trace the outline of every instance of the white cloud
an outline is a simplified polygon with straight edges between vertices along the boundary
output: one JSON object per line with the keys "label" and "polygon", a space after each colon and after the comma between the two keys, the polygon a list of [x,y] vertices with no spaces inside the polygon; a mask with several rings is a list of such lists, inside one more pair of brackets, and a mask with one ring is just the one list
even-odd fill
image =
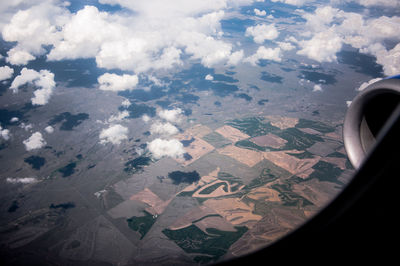
{"label": "white cloud", "polygon": [[148,115],[144,114],[142,117],[142,120],[146,123],[150,121],[151,119]]}
{"label": "white cloud", "polygon": [[158,138],[148,143],[148,148],[149,150],[152,154],[154,158],[159,159],[165,156],[171,157],[174,158],[182,158],[185,152],[183,145],[179,140],[175,139],[167,140]]}
{"label": "white cloud", "polygon": [[232,65],[234,66],[238,64],[243,59],[244,55],[244,54],[243,50],[238,50],[240,51],[233,52],[229,58],[228,62],[227,63],[228,65]]}
{"label": "white cloud", "polygon": [[358,91],[362,91],[363,90],[370,85],[380,80],[382,80],[382,78],[375,78],[373,79],[372,79],[367,82],[362,83],[359,88],[355,89]]}
{"label": "white cloud", "polygon": [[56,85],[54,78],[54,74],[47,70],[40,70],[40,72],[31,69],[23,68],[20,73],[13,81],[10,88],[14,93],[18,92],[18,88],[28,83],[33,84],[40,89],[34,90],[34,96],[31,100],[32,104],[37,105],[43,105],[47,104],[51,96]]}
{"label": "white cloud", "polygon": [[10,178],[10,177],[6,179],[7,184],[8,183],[15,184],[30,184],[38,182],[38,180],[37,179],[33,177],[15,178]]}
{"label": "white cloud", "polygon": [[27,51],[16,48],[11,48],[7,53],[8,57],[6,59],[7,62],[13,65],[25,65],[30,61],[35,60],[33,59],[37,58],[28,52]]}
{"label": "white cloud", "polygon": [[108,119],[108,123],[117,122],[121,121],[128,117],[129,117],[129,112],[125,110],[121,112],[119,112],[115,115],[113,115]]}
{"label": "white cloud", "polygon": [[134,89],[138,83],[138,78],[136,75],[132,75],[124,74],[122,76],[115,74],[106,73],[98,77],[99,88],[102,90],[109,91],[121,91]]}
{"label": "white cloud", "polygon": [[23,65],[28,63],[28,61],[35,59],[35,56],[42,55],[47,52],[42,46],[51,45],[57,43],[61,36],[58,30],[65,22],[69,16],[68,10],[63,7],[59,7],[56,5],[56,1],[41,1],[38,3],[34,3],[39,1],[31,1],[31,7],[26,3],[29,1],[16,1],[19,2],[25,2],[25,8],[22,8],[15,13],[8,24],[3,27],[2,32],[3,39],[8,42],[17,42],[17,45],[8,52],[7,62],[18,65]]}
{"label": "white cloud", "polygon": [[151,125],[150,129],[150,133],[153,134],[157,134],[165,136],[178,134],[179,131],[177,127],[168,122],[164,123],[158,121]]}
{"label": "white cloud", "polygon": [[182,113],[183,113],[182,109],[178,108],[170,110],[164,110],[160,109],[157,113],[159,117],[169,122],[175,123],[179,123],[181,121],[182,117]]}
{"label": "white cloud", "polygon": [[105,129],[102,130],[99,136],[101,145],[110,142],[113,144],[119,145],[123,140],[128,139],[128,128],[125,127],[118,124],[116,125],[110,126],[109,128]]}
{"label": "white cloud", "polygon": [[126,99],[120,104],[124,107],[129,107],[131,104],[131,102],[127,99]]}
{"label": "white cloud", "polygon": [[299,44],[302,49],[297,52],[297,54],[306,56],[319,62],[331,62],[336,61],[337,57],[336,58],[336,53],[340,51],[342,47],[342,39],[336,34],[334,30],[325,30],[327,31],[320,32],[314,35],[310,40],[304,41],[300,41]]}
{"label": "white cloud", "polygon": [[316,0],[270,0],[273,2],[279,2],[291,5],[300,6],[301,6],[307,3],[313,2]]}
{"label": "white cloud", "polygon": [[30,151],[35,149],[39,149],[43,147],[47,144],[42,135],[40,132],[35,132],[27,139],[23,141],[23,145],[24,144],[27,151]]}
{"label": "white cloud", "polygon": [[279,35],[279,33],[277,29],[274,24],[267,25],[265,24],[257,24],[259,25],[248,27],[246,30],[245,35],[248,36],[252,36],[255,42],[259,44],[261,44],[266,40],[272,40],[276,39]]}
{"label": "white cloud", "polygon": [[[348,44],[355,48],[359,49],[360,52],[370,54],[377,58],[377,63],[382,65],[386,75],[393,75],[400,72],[400,48],[398,30],[400,26],[400,17],[396,16],[384,16],[369,18],[365,18],[363,15],[352,12],[347,12],[328,6],[318,8],[312,13],[306,13],[302,16],[307,20],[305,28],[309,29],[308,33],[311,39],[297,42],[301,46],[301,50],[297,53],[321,62],[331,62],[336,60],[336,53],[341,50],[342,44]],[[379,1],[365,1],[368,5],[383,4]],[[389,43],[396,44],[391,48],[385,47],[384,43]]]}
{"label": "white cloud", "polygon": [[52,134],[54,132],[54,128],[53,127],[49,125],[50,126],[48,126],[44,129],[48,134]]}
{"label": "white cloud", "polygon": [[16,46],[9,51],[8,62],[15,64],[25,64],[31,60],[48,52],[44,47],[52,47],[47,56],[48,60],[58,60],[84,58],[95,58],[98,67],[133,71],[137,74],[152,70],[169,69],[182,64],[181,56],[189,57],[194,60],[198,60],[205,66],[210,67],[220,64],[234,64],[240,61],[242,52],[234,50],[231,44],[221,38],[223,34],[220,22],[225,16],[225,11],[237,6],[251,4],[253,0],[193,0],[189,2],[181,0],[172,0],[167,2],[158,0],[141,1],[103,0],[101,3],[118,4],[134,11],[135,16],[128,16],[121,12],[110,13],[99,11],[95,6],[86,6],[77,12],[72,13],[63,5],[56,1],[48,1],[34,5],[29,5],[23,10],[16,12],[8,24],[3,27],[2,33],[5,41],[16,42]]}
{"label": "white cloud", "polygon": [[400,2],[396,0],[353,0],[353,2],[355,2],[363,6],[369,7],[376,6],[394,7],[400,7]]}
{"label": "white cloud", "polygon": [[322,89],[321,85],[317,84],[316,83],[313,87],[313,92],[322,91]]}
{"label": "white cloud", "polygon": [[25,129],[23,130],[28,131],[33,128],[33,125],[31,124],[26,124],[22,122],[20,125],[20,128]]}
{"label": "white cloud", "polygon": [[212,75],[208,74],[205,76],[205,80],[211,81],[215,79],[214,78]]}
{"label": "white cloud", "polygon": [[277,62],[281,62],[281,50],[279,47],[275,48],[267,48],[263,46],[260,46],[256,52],[256,53],[251,56],[243,60],[246,62],[248,62],[252,64],[252,65],[256,65],[261,59],[268,60],[276,61]]}
{"label": "white cloud", "polygon": [[295,49],[296,47],[290,43],[288,42],[277,42],[277,43],[281,49],[285,51],[289,51]]}
{"label": "white cloud", "polygon": [[266,11],[264,10],[260,10],[256,8],[254,10],[255,15],[260,16],[266,16]]}
{"label": "white cloud", "polygon": [[0,137],[4,139],[5,140],[9,140],[10,138],[10,131],[7,129],[3,129],[0,125]]}
{"label": "white cloud", "polygon": [[0,81],[6,80],[12,77],[13,73],[14,73],[14,69],[9,67],[10,66],[4,66],[0,67]]}
{"label": "white cloud", "polygon": [[371,44],[368,48],[360,49],[360,51],[365,53],[369,53],[377,57],[377,63],[382,65],[383,67],[384,73],[389,76],[394,75],[400,73],[400,43],[397,44],[393,49],[389,50],[387,50],[384,46],[379,43],[372,45]]}
{"label": "white cloud", "polygon": [[17,117],[12,117],[10,120],[11,123],[18,122],[19,120],[19,118]]}

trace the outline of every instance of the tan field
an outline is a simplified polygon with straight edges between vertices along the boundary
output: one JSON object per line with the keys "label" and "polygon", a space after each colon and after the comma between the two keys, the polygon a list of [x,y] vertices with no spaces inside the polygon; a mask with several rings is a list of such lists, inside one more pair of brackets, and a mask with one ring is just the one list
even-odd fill
{"label": "tan field", "polygon": [[233,225],[226,221],[223,217],[221,217],[216,215],[220,215],[214,210],[205,206],[200,206],[194,208],[183,216],[177,219],[169,228],[172,230],[178,230],[185,227],[189,226],[194,223],[198,227],[206,233],[206,228],[214,228],[225,231],[234,231],[236,230]]}
{"label": "tan field", "polygon": [[326,137],[329,138],[336,140],[342,140],[342,139],[341,135],[338,134],[334,132],[329,133],[325,134]]}
{"label": "tan field", "polygon": [[181,192],[193,191],[200,187],[205,185],[216,180],[217,180],[218,174],[220,172],[220,168],[218,167],[217,169],[213,171],[209,174],[205,176],[202,176],[198,182],[197,183],[193,183],[190,185],[184,188]]}
{"label": "tan field", "polygon": [[[221,180],[215,180],[215,181],[206,185],[202,187],[193,194],[192,197],[203,198],[218,197],[230,195],[238,193],[244,186],[244,184],[235,191],[232,191],[232,187],[236,187],[234,186],[239,184],[236,183],[232,185],[227,181]],[[216,185],[216,184],[220,184],[221,185],[210,193],[206,194],[201,194],[201,192],[211,186]],[[223,188],[225,183],[227,190],[226,192]]]}
{"label": "tan field", "polygon": [[251,150],[241,148],[231,145],[217,150],[220,154],[228,156],[240,162],[249,166],[250,167],[252,167],[264,159],[263,153]]}
{"label": "tan field", "polygon": [[320,135],[322,134],[318,131],[310,128],[299,128],[299,130],[305,133],[315,135]]}
{"label": "tan field", "polygon": [[295,127],[297,124],[299,120],[298,118],[282,117],[283,116],[271,115],[270,116],[266,116],[264,117],[272,123],[270,124],[281,129],[282,130],[289,128]]}
{"label": "tan field", "polygon": [[326,162],[331,163],[339,167],[340,169],[345,170],[346,168],[346,160],[347,162],[346,158],[327,157],[322,158],[321,160]]}
{"label": "tan field", "polygon": [[264,147],[269,147],[277,149],[282,148],[287,142],[287,141],[273,134],[269,133],[269,134],[262,136],[255,137],[249,140],[259,146]]}
{"label": "tan field", "polygon": [[[215,149],[212,145],[205,141],[197,137],[194,137],[194,141],[187,147],[185,147],[185,151],[192,157],[190,160],[186,160],[183,158],[179,158],[175,160],[185,166],[190,164],[192,163],[204,155],[210,152]],[[189,140],[192,138],[190,135],[184,134],[186,135],[179,135],[176,137],[180,140]]]}
{"label": "tan field", "polygon": [[205,232],[207,233],[206,230],[208,228],[215,228],[224,231],[236,231],[235,227],[230,223],[226,221],[223,217],[211,216],[203,219],[198,222],[195,223],[195,225]]}
{"label": "tan field", "polygon": [[194,136],[201,138],[206,135],[207,135],[213,131],[208,127],[204,125],[198,124],[196,125],[195,125],[190,128],[185,130],[185,134],[187,135]]}
{"label": "tan field", "polygon": [[328,182],[321,182],[317,180],[312,180],[312,181],[305,183],[293,184],[293,191],[303,197],[310,201],[316,206],[321,207],[328,203],[332,198],[332,196],[338,193],[340,189],[336,188],[335,184]]}
{"label": "tan field", "polygon": [[293,150],[289,151],[283,151],[265,152],[264,155],[265,159],[266,159],[272,162],[278,166],[284,169],[293,174],[299,175],[311,168],[314,165],[320,160],[320,157],[317,157],[309,159],[299,159],[295,157],[288,154],[286,153],[298,153],[300,152],[296,150]]}
{"label": "tan field", "polygon": [[237,129],[227,125],[224,125],[226,126],[221,127],[216,130],[215,131],[227,139],[228,139],[234,143],[241,140],[250,138],[251,137]]}
{"label": "tan field", "polygon": [[216,211],[212,209],[205,206],[199,206],[194,208],[190,211],[173,222],[173,223],[169,228],[173,230],[177,230],[183,228],[184,228],[192,224],[192,222],[210,214],[216,214]]}
{"label": "tan field", "polygon": [[210,199],[205,201],[203,205],[215,210],[219,214],[224,217],[227,221],[235,225],[245,225],[251,227],[258,221],[262,219],[262,216],[253,213],[254,209],[254,204],[250,204],[248,205],[241,201],[237,198],[225,198],[223,199]]}
{"label": "tan field", "polygon": [[280,202],[281,200],[279,197],[279,192],[275,190],[270,188],[271,183],[267,185],[265,185],[252,190],[251,191],[250,193],[246,194],[246,196],[250,198],[255,200],[259,200],[264,199],[265,201],[276,202]]}
{"label": "tan field", "polygon": [[170,200],[166,201],[161,200],[159,197],[147,188],[144,189],[144,190],[130,197],[130,200],[135,200],[140,201],[149,205],[150,207],[145,209],[149,212],[154,215],[155,214],[161,214],[165,209],[170,202]]}

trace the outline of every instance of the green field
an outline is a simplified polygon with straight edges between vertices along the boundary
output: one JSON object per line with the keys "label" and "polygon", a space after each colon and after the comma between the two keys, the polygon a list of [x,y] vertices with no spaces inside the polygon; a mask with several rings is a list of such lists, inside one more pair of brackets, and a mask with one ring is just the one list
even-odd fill
{"label": "green field", "polygon": [[137,232],[141,235],[141,240],[145,236],[155,222],[157,218],[155,217],[151,214],[146,211],[143,211],[145,215],[137,217],[138,216],[134,216],[129,219],[127,219],[128,225],[131,229]]}
{"label": "green field", "polygon": [[271,186],[271,188],[279,192],[279,196],[280,198],[283,202],[285,206],[291,206],[304,207],[309,205],[313,205],[314,204],[305,198],[297,194],[292,191],[291,184],[287,183],[283,184],[275,184]]}
{"label": "green field", "polygon": [[231,144],[231,142],[223,137],[223,136],[216,132],[212,132],[201,138],[206,141],[210,144],[216,148],[221,148],[227,145]]}
{"label": "green field", "polygon": [[176,230],[165,229],[161,232],[173,241],[187,253],[196,254],[193,261],[200,263],[206,263],[215,261],[226,253],[230,246],[235,242],[248,230],[247,227],[241,226],[235,226],[236,232],[227,231],[223,231],[213,228],[207,228],[205,233],[196,226],[192,224],[191,226]]}
{"label": "green field", "polygon": [[243,140],[236,142],[235,145],[236,146],[240,148],[243,148],[252,150],[259,151],[263,152],[267,150],[267,149],[258,145],[254,143],[249,140]]}
{"label": "green field", "polygon": [[324,142],[324,140],[319,136],[306,133],[296,128],[288,128],[276,134],[278,135],[278,136],[286,140],[287,142],[283,148],[281,149],[284,150],[290,150],[295,149],[300,150],[304,150],[310,147],[317,142]]}
{"label": "green field", "polygon": [[313,129],[322,133],[327,133],[334,132],[336,128],[325,124],[321,122],[304,119],[299,119],[299,121],[297,125],[296,124],[296,128],[309,128]]}
{"label": "green field", "polygon": [[227,124],[243,132],[252,137],[261,136],[261,135],[265,135],[271,132],[279,131],[279,128],[272,126],[269,122],[265,123],[263,118],[259,117],[250,117],[248,118],[231,120]]}
{"label": "green field", "polygon": [[317,178],[320,181],[326,181],[335,183],[340,185],[344,185],[343,182],[339,181],[338,178],[342,174],[343,170],[342,170],[336,166],[330,163],[322,161],[320,161],[312,167],[315,171],[306,179],[308,180],[313,178]]}

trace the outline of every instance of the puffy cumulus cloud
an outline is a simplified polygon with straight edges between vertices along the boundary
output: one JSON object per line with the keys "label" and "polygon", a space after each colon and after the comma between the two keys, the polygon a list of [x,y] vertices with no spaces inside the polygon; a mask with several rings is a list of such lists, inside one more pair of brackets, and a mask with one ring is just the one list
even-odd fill
{"label": "puffy cumulus cloud", "polygon": [[50,126],[48,126],[44,129],[48,134],[52,134],[54,132],[54,128],[53,127],[49,125]]}
{"label": "puffy cumulus cloud", "polygon": [[120,145],[123,140],[128,139],[128,128],[125,127],[121,125],[117,124],[118,125],[113,125],[106,129],[102,130],[99,136],[101,144],[105,144],[109,142],[113,144]]}
{"label": "puffy cumulus cloud", "polygon": [[13,68],[11,68],[8,66],[3,66],[1,67],[0,68],[0,81],[6,80],[11,78],[14,72]]}
{"label": "puffy cumulus cloud", "polygon": [[205,76],[205,80],[211,81],[215,79],[214,78],[212,75],[208,74]]}
{"label": "puffy cumulus cloud", "polygon": [[283,50],[285,51],[289,51],[295,49],[296,47],[294,45],[289,42],[277,42],[278,46]]}
{"label": "puffy cumulus cloud", "polygon": [[[185,1],[168,1],[168,3],[161,1],[135,1],[131,3],[127,1],[102,1],[109,4],[119,4],[137,12],[137,16],[128,17],[99,11],[96,7],[88,6],[74,14],[71,19],[62,29],[63,38],[48,55],[49,60],[59,60],[67,58],[95,57],[98,66],[109,69],[115,68],[134,71],[139,73],[154,69],[168,69],[182,64],[181,57],[183,51],[192,56],[192,59],[200,59],[205,66],[212,66],[219,63],[228,61],[233,54],[231,45],[218,39],[220,31],[220,20],[224,17],[224,12],[217,9],[228,7],[225,1],[213,1],[209,6],[205,5],[207,1],[193,1],[189,3]],[[161,16],[154,16],[160,11]],[[191,7],[186,9],[186,5]],[[171,10],[169,14],[166,10]]]}
{"label": "puffy cumulus cloud", "polygon": [[383,45],[378,43],[379,44],[370,45],[370,46],[366,48],[360,49],[361,52],[368,53],[374,55],[377,59],[377,63],[382,65],[383,67],[384,73],[389,76],[394,75],[400,73],[400,43],[397,44],[393,49],[389,50],[386,49]]}
{"label": "puffy cumulus cloud", "polygon": [[150,116],[149,116],[145,114],[142,116],[142,121],[146,123],[150,121],[151,120]]}
{"label": "puffy cumulus cloud", "polygon": [[313,87],[313,92],[322,91],[322,89],[321,85],[317,84],[316,83]]}
{"label": "puffy cumulus cloud", "polygon": [[336,61],[336,53],[340,51],[342,47],[342,40],[335,32],[331,30],[320,32],[316,34],[309,40],[304,41],[300,41],[299,44],[301,48],[297,53],[297,54],[306,56],[319,62],[331,62]]}
{"label": "puffy cumulus cloud", "polygon": [[266,25],[268,24],[257,24],[259,25],[249,27],[247,28],[246,29],[245,35],[248,36],[252,36],[255,42],[259,44],[261,44],[266,40],[272,40],[276,39],[279,35],[279,33],[277,29],[274,24]]}
{"label": "puffy cumulus cloud", "polygon": [[131,75],[125,74],[121,75],[106,73],[98,77],[99,89],[109,91],[121,91],[134,89],[138,83],[138,79],[137,75]]}
{"label": "puffy cumulus cloud", "polygon": [[7,62],[14,65],[25,65],[30,61],[34,60],[36,57],[24,50],[21,50],[21,48],[11,48],[7,53],[8,57],[6,59]]}
{"label": "puffy cumulus cloud", "polygon": [[301,6],[307,3],[313,2],[316,0],[270,0],[273,2],[279,2],[290,5]]}
{"label": "puffy cumulus cloud", "polygon": [[10,131],[7,129],[3,129],[0,125],[0,138],[1,138],[5,140],[9,140],[11,135],[10,136]]}
{"label": "puffy cumulus cloud", "polygon": [[254,10],[255,15],[260,16],[266,16],[266,11],[264,10],[260,10],[256,8]]}
{"label": "puffy cumulus cloud", "polygon": [[18,88],[28,83],[33,84],[40,89],[34,90],[34,97],[30,99],[33,105],[43,105],[47,104],[51,96],[56,85],[54,78],[54,74],[47,70],[41,70],[38,72],[32,69],[23,68],[20,73],[13,81],[10,88],[14,93],[18,92]]}
{"label": "puffy cumulus cloud", "polygon": [[35,149],[39,149],[43,147],[47,144],[42,135],[40,132],[35,132],[27,139],[23,141],[23,145],[24,144],[27,151],[30,151]]}
{"label": "puffy cumulus cloud", "polygon": [[[303,18],[307,19],[306,27],[309,31],[308,34],[312,37],[308,40],[304,40],[297,42],[301,47],[300,54],[321,62],[326,61],[330,62],[336,60],[336,54],[341,48],[343,44],[348,44],[355,48],[359,49],[360,52],[370,54],[377,58],[377,63],[382,64],[385,75],[391,75],[399,73],[400,69],[399,65],[400,61],[400,37],[397,30],[400,26],[400,17],[396,16],[389,17],[385,16],[366,18],[360,14],[352,12],[346,12],[342,10],[328,6],[318,8],[312,13],[304,13]],[[387,47],[384,43],[395,43],[394,47]],[[380,1],[368,1],[372,4],[373,2],[377,3]]]}
{"label": "puffy cumulus cloud", "polygon": [[106,42],[106,40],[116,40],[118,37],[123,38],[128,35],[128,29],[116,21],[117,17],[110,15],[106,12],[100,12],[95,6],[86,6],[75,14],[71,15],[71,18],[64,24],[61,33],[62,39],[56,43],[54,47],[47,56],[49,60],[77,59],[78,58],[92,58],[96,56],[99,51],[102,44]]}
{"label": "puffy cumulus cloud", "polygon": [[99,2],[104,4],[119,5],[128,8],[141,14],[147,17],[151,17],[165,19],[165,18],[170,19],[176,17],[183,17],[194,16],[198,14],[206,13],[239,5],[248,5],[252,3],[252,0],[194,0],[190,1],[182,0],[172,0],[168,1],[158,0],[136,1],[116,0],[100,0]]}
{"label": "puffy cumulus cloud", "polygon": [[358,91],[362,91],[363,90],[370,85],[380,80],[382,80],[382,78],[375,78],[370,80],[366,82],[364,82],[362,83],[359,88],[355,89]]}
{"label": "puffy cumulus cloud", "polygon": [[177,127],[168,122],[164,123],[158,121],[151,125],[150,129],[150,133],[153,134],[157,134],[165,136],[178,134],[179,131]]}
{"label": "puffy cumulus cloud", "polygon": [[260,46],[256,52],[256,53],[244,59],[245,62],[248,62],[252,64],[252,65],[256,65],[259,61],[260,60],[270,60],[278,62],[281,62],[281,50],[279,47],[273,48],[267,48],[263,46]]}
{"label": "puffy cumulus cloud", "polygon": [[225,16],[224,10],[228,10],[232,7],[251,4],[254,0],[195,0],[191,1],[179,0],[164,1],[158,0],[141,1],[103,0],[99,2],[106,4],[118,4],[134,11],[135,16],[128,16],[121,12],[108,13],[100,11],[95,6],[86,6],[75,13],[71,13],[67,8],[58,1],[47,0],[42,3],[35,1],[26,8],[15,13],[7,25],[3,27],[2,34],[5,41],[16,42],[16,46],[9,51],[7,59],[10,63],[19,65],[24,64],[48,52],[44,47],[50,47],[51,51],[47,55],[48,60],[58,60],[84,58],[95,58],[98,67],[133,71],[138,74],[151,70],[168,69],[182,64],[181,57],[188,56],[194,60],[199,60],[205,66],[209,67],[219,64],[235,65],[243,58],[243,51],[235,51],[231,44],[223,40],[220,22]]}
{"label": "puffy cumulus cloud", "polygon": [[185,153],[185,151],[183,145],[179,140],[175,139],[167,140],[159,138],[158,138],[154,140],[150,142],[149,142],[147,147],[152,154],[155,159],[159,159],[166,156],[168,157],[177,158],[182,158]]}
{"label": "puffy cumulus cloud", "polygon": [[177,109],[165,110],[161,109],[157,111],[158,116],[163,119],[169,122],[175,123],[179,123],[182,119],[182,116],[183,110],[179,108],[175,108]]}
{"label": "puffy cumulus cloud", "polygon": [[368,7],[384,6],[385,7],[400,7],[400,2],[395,0],[353,0],[353,2],[355,2],[363,6]]}
{"label": "puffy cumulus cloud", "polygon": [[38,182],[37,178],[31,177],[26,177],[20,178],[18,177],[14,178],[8,177],[10,178],[6,178],[6,182],[12,184],[30,184]]}
{"label": "puffy cumulus cloud", "polygon": [[126,99],[120,104],[124,107],[129,107],[131,104],[131,102],[127,99]]}
{"label": "puffy cumulus cloud", "polygon": [[231,66],[234,66],[241,62],[244,56],[244,54],[243,50],[238,50],[240,51],[233,52],[230,56],[228,61],[227,64]]}
{"label": "puffy cumulus cloud", "polygon": [[[61,37],[59,30],[69,18],[69,11],[61,6],[57,6],[57,1],[52,1],[48,0],[37,3],[39,1],[32,1],[29,8],[20,10],[13,15],[9,23],[2,28],[2,36],[5,41],[10,42],[15,42],[18,44],[8,52],[7,61],[12,64],[21,65],[25,64],[29,61],[35,59],[35,55],[42,55],[46,53],[45,45],[53,45],[58,42]],[[16,1],[19,2],[29,2],[27,1]]]}
{"label": "puffy cumulus cloud", "polygon": [[119,112],[115,115],[110,116],[109,120],[108,118],[108,123],[116,122],[124,120],[125,118],[129,117],[129,112],[127,110],[123,110],[125,111]]}

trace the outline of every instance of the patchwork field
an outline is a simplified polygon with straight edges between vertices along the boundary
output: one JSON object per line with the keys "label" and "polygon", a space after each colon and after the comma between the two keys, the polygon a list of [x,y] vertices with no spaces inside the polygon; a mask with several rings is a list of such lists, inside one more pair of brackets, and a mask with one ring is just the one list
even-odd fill
{"label": "patchwork field", "polygon": [[244,133],[239,130],[228,125],[226,125],[216,130],[215,131],[227,139],[231,140],[234,143],[241,140],[251,137]]}
{"label": "patchwork field", "polygon": [[257,163],[261,162],[264,158],[263,154],[259,152],[247,149],[244,149],[232,145],[216,150],[219,154],[228,156],[238,161],[239,162],[251,167],[255,166]]}
{"label": "patchwork field", "polygon": [[[343,184],[341,177],[342,173],[347,171],[348,163],[343,151],[343,146],[333,127],[308,120],[277,116],[236,119],[228,122],[214,131],[208,127],[198,124],[175,136],[184,146],[186,154],[184,159],[174,160],[180,164],[180,169],[164,173],[149,181],[150,185],[129,197],[130,201],[141,203],[126,221],[129,228],[137,233],[139,239],[157,239],[162,232],[165,241],[172,241],[196,263],[205,263],[217,261],[222,255],[236,256],[269,244],[283,236],[314,214],[335,195]],[[185,210],[180,210],[181,215],[176,215],[175,202],[190,203]],[[210,164],[214,165],[204,175],[204,167]],[[164,194],[163,186],[172,191]],[[203,166],[202,171],[196,171],[199,166]]]}

